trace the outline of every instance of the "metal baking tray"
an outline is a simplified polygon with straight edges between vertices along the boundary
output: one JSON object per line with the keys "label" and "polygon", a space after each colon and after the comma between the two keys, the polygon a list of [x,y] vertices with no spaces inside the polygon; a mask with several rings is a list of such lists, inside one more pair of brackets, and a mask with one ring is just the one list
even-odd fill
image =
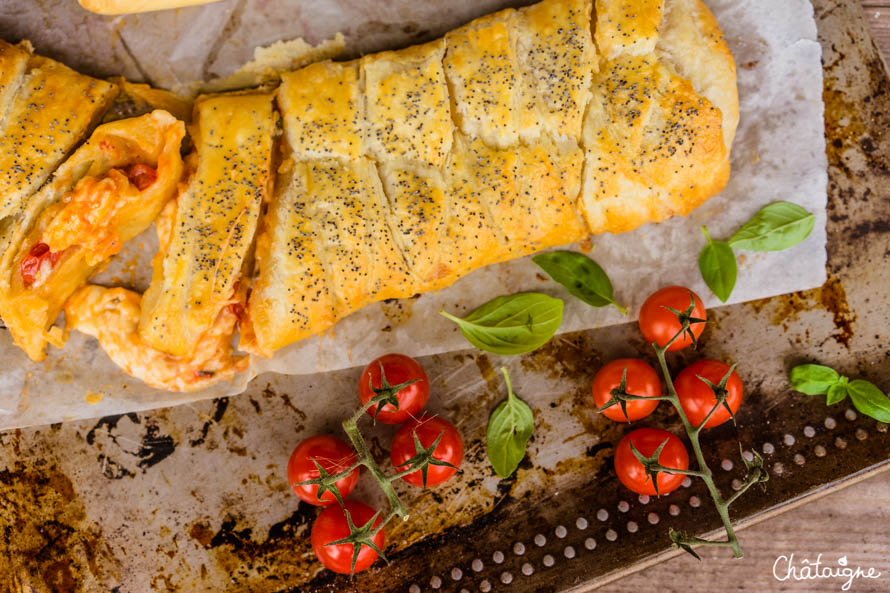
{"label": "metal baking tray", "polygon": [[[633,496],[617,482],[611,467],[612,449],[626,429],[597,416],[589,399],[590,378],[601,363],[615,356],[652,357],[633,324],[561,336],[541,351],[507,362],[472,350],[423,359],[435,387],[433,409],[456,420],[468,444],[463,474],[441,488],[423,492],[402,488],[413,514],[408,522],[388,528],[391,565],[381,563],[352,579],[321,571],[308,548],[308,531],[317,510],[298,504],[285,482],[284,465],[292,447],[311,432],[334,431],[353,404],[358,369],[308,377],[260,377],[239,397],[142,413],[0,433],[0,577],[0,585],[13,591],[231,592],[328,591],[543,591],[586,590],[672,555],[668,527],[704,534],[721,525],[700,482],[659,498]],[[763,490],[754,488],[731,509],[734,520],[745,526],[890,466],[889,427],[859,415],[845,404],[826,409],[824,400],[792,393],[785,378],[792,364],[817,360],[885,387],[890,385],[886,259],[890,254],[890,80],[856,0],[815,0],[825,71],[825,126],[829,155],[829,281],[819,289],[714,310],[699,353],[678,354],[668,361],[677,370],[697,355],[741,361],[748,395],[735,426],[725,425],[706,434],[704,446],[720,487],[728,492],[742,473],[737,443],[763,454],[772,477]],[[541,392],[522,397],[543,402],[529,456],[512,479],[498,480],[485,463],[482,439],[489,408],[504,395],[495,368],[507,363],[518,386],[534,383]],[[308,419],[298,404],[303,397],[328,397],[332,404],[326,417]],[[642,423],[679,431],[675,416],[662,409]],[[383,460],[390,431],[378,426],[371,433],[372,450]],[[363,483],[357,494],[369,495],[374,485]]]}

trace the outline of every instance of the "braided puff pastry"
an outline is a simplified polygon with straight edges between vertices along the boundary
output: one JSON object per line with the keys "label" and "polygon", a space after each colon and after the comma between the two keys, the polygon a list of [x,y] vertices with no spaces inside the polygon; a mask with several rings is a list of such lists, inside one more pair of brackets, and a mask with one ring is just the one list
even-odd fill
{"label": "braided puff pastry", "polygon": [[712,14],[697,0],[546,0],[530,7],[504,11],[478,19],[435,42],[343,63],[321,62],[283,76],[277,99],[284,126],[283,157],[256,249],[257,277],[249,298],[247,323],[242,328],[242,347],[263,355],[327,328],[346,315],[372,302],[441,288],[481,266],[579,240],[590,233],[621,232],[677,214],[684,215],[721,190],[728,180],[730,147],[739,118],[734,63]]}

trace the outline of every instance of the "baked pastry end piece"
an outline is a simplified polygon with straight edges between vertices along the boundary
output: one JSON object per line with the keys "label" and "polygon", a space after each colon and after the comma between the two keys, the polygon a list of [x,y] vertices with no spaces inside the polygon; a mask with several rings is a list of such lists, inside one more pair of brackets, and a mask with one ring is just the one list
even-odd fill
{"label": "baked pastry end piece", "polygon": [[34,360],[42,360],[47,341],[61,347],[63,340],[60,330],[52,327],[66,299],[84,284],[101,263],[120,251],[123,244],[148,228],[175,191],[183,170],[180,147],[185,132],[184,125],[166,112],[156,111],[150,114],[99,126],[90,137],[57,171],[52,180],[33,197],[18,220],[0,264],[0,314],[17,344]]}
{"label": "baked pastry end piece", "polygon": [[272,107],[272,95],[267,93],[244,93],[200,98],[196,102],[192,137],[196,146],[195,167],[184,189],[176,199],[176,209],[169,235],[161,238],[161,247],[154,259],[152,281],[144,296],[139,331],[141,339],[152,348],[179,357],[190,357],[202,337],[218,316],[221,309],[230,305],[239,283],[253,241],[261,206],[269,188],[272,164],[272,147],[276,134],[277,116]]}

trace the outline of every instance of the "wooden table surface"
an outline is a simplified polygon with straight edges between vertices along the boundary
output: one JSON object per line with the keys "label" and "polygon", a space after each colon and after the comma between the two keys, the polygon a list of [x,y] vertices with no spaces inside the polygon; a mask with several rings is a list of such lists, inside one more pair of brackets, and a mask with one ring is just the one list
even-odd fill
{"label": "wooden table surface", "polygon": [[[837,560],[846,555],[849,567],[873,568],[883,574],[879,579],[855,579],[848,591],[856,593],[890,592],[890,472],[886,472],[743,531],[740,536],[746,555],[743,560],[735,560],[723,550],[701,552],[703,563],[684,555],[607,585],[597,591],[604,593],[627,593],[643,591],[659,591],[663,593],[763,593],[777,591],[817,593],[842,590],[843,578],[795,581],[791,580],[779,581],[774,577],[774,565],[779,557],[794,554],[796,567],[805,559],[815,562],[820,553],[824,564],[837,566]],[[890,59],[890,0],[863,0],[862,4],[885,59]],[[787,565],[780,560],[779,575],[787,574]]]}

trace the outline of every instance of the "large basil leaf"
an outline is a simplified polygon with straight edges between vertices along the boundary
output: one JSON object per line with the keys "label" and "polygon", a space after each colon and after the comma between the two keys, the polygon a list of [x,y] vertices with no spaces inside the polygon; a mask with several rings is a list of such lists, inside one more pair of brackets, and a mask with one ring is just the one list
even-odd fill
{"label": "large basil leaf", "polygon": [[731,294],[737,279],[737,264],[732,248],[725,242],[712,240],[705,227],[701,227],[707,239],[707,244],[702,250],[699,256],[698,262],[701,274],[705,282],[712,291],[721,301],[726,302]]}
{"label": "large basil leaf", "polygon": [[754,251],[780,251],[794,246],[806,239],[813,230],[815,222],[815,216],[797,204],[782,201],[771,204],[763,208],[747,223],[743,226],[727,241],[732,248]]}
{"label": "large basil leaf", "polygon": [[571,294],[587,304],[596,307],[603,307],[613,305],[623,314],[627,314],[625,310],[615,301],[611,282],[604,270],[592,259],[580,253],[568,251],[556,251],[537,255],[531,259],[538,265],[554,280],[566,288]]}
{"label": "large basil leaf", "polygon": [[857,379],[850,382],[847,386],[847,390],[857,410],[864,414],[884,423],[890,423],[890,399],[875,385],[865,380]]}
{"label": "large basil leaf", "polygon": [[792,388],[808,395],[815,395],[826,394],[833,385],[838,384],[841,378],[838,372],[831,368],[826,366],[814,364],[806,364],[796,366],[791,370],[789,378]]}
{"label": "large basil leaf", "polygon": [[462,319],[443,311],[439,311],[443,316],[457,323],[462,333],[471,344],[482,350],[501,355],[514,355],[533,351],[549,341],[561,325],[564,304],[562,300],[541,293],[530,292],[498,297],[484,304]]}
{"label": "large basil leaf", "polygon": [[487,455],[494,470],[502,478],[508,477],[515,471],[525,455],[528,441],[533,434],[534,426],[534,418],[531,408],[513,393],[509,375],[506,368],[502,368],[508,391],[508,397],[495,408],[490,417],[487,429],[486,440]]}

